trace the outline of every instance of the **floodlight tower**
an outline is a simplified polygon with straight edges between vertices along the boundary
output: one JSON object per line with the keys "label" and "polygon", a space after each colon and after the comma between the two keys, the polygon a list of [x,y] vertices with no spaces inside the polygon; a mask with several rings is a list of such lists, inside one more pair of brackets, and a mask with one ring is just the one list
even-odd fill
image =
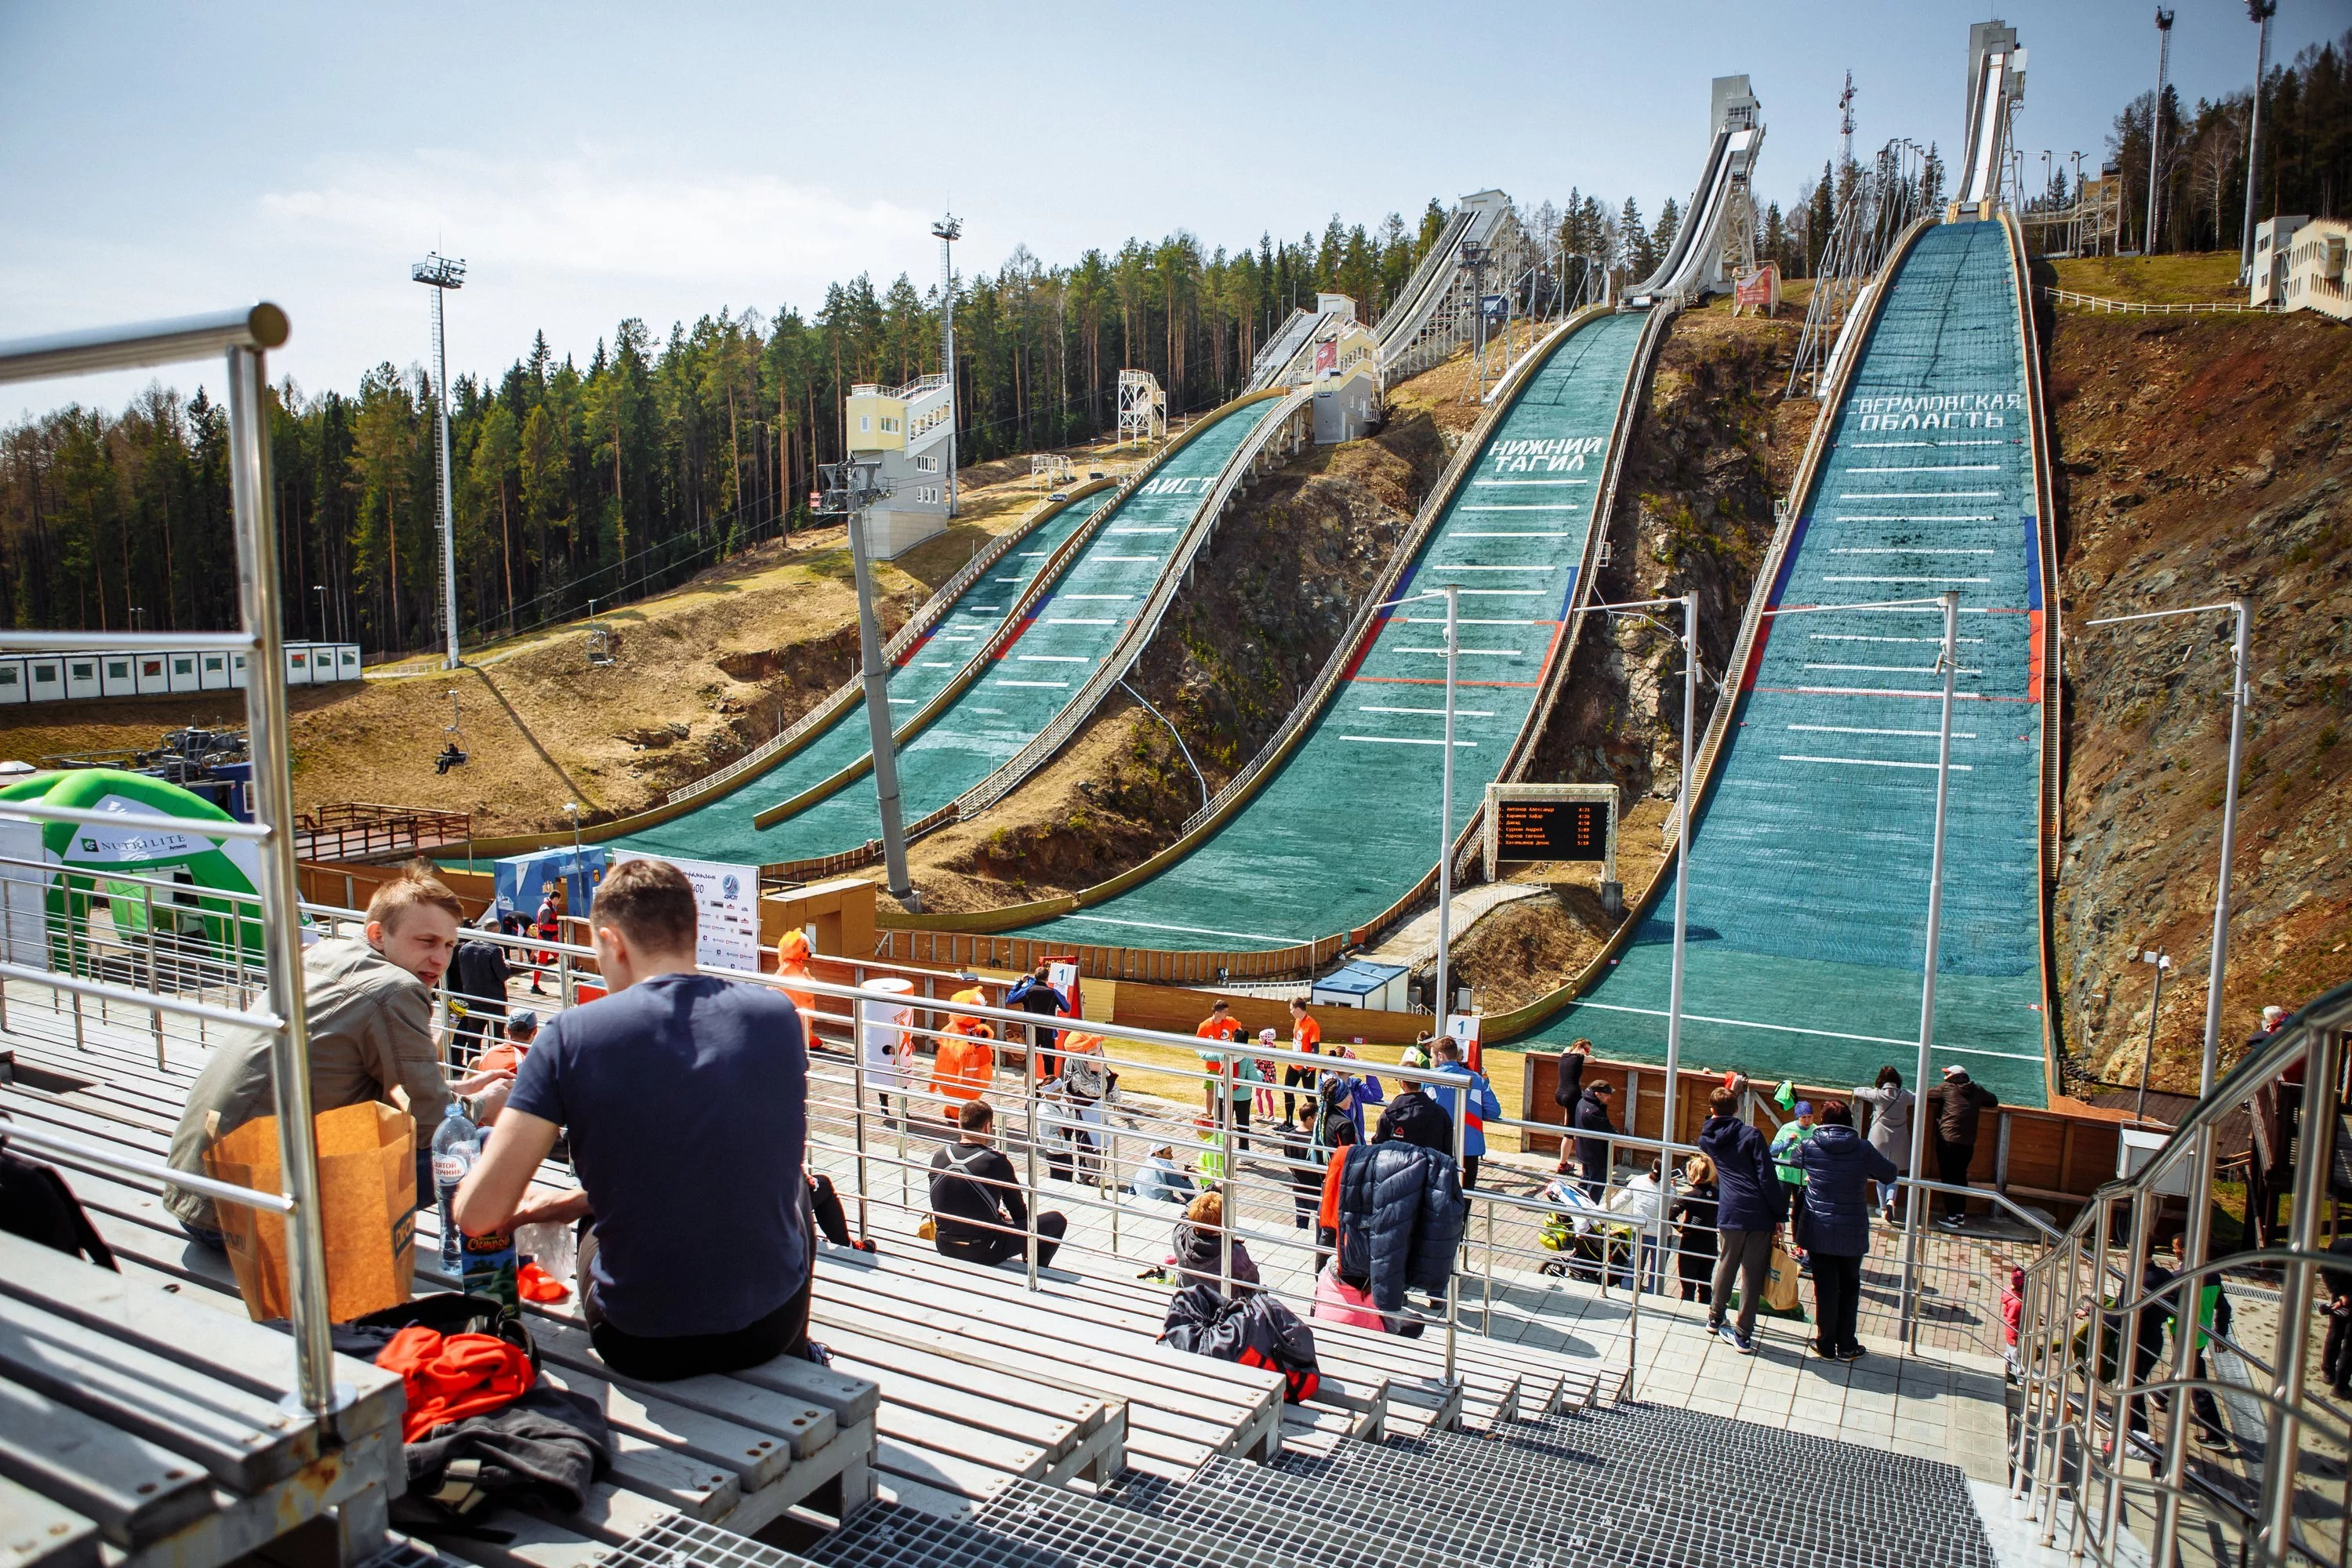
{"label": "floodlight tower", "polygon": [[412,268],[412,279],[433,289],[433,336],[436,377],[438,467],[443,593],[442,607],[446,630],[446,668],[455,669],[460,665],[455,580],[454,546],[454,520],[444,316],[446,292],[461,288],[467,265],[462,258],[447,258],[433,253]]}
{"label": "floodlight tower", "polygon": [[2246,286],[2252,281],[2252,259],[2257,207],[2262,93],[2267,73],[2272,19],[2276,8],[2276,0],[2247,0],[2249,16],[2258,26],[2257,64],[2250,115],[2245,204],[2242,235],[2242,260],[2240,283]]}
{"label": "floodlight tower", "polygon": [[951,520],[958,511],[957,490],[956,375],[954,353],[953,313],[955,294],[951,261],[951,244],[961,236],[961,223],[950,212],[931,226],[931,233],[940,240],[942,259],[940,308],[943,369],[949,383],[949,426],[946,458],[946,500],[948,515]]}
{"label": "floodlight tower", "polygon": [[2159,6],[2155,11],[2155,24],[2159,35],[2159,54],[2155,93],[2151,107],[2149,192],[2147,217],[2147,231],[2142,256],[2153,257],[2157,246],[2163,100],[2168,83],[2169,36],[2176,13]]}

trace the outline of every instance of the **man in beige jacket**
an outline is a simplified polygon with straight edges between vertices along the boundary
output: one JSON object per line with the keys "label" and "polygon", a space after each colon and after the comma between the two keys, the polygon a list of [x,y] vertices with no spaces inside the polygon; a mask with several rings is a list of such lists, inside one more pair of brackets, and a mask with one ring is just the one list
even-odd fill
{"label": "man in beige jacket", "polygon": [[[305,950],[303,976],[313,1111],[317,1113],[400,1096],[416,1121],[420,1157],[452,1098],[430,1030],[431,994],[453,954],[463,912],[457,898],[431,877],[407,876],[381,885],[369,904],[363,941],[325,939]],[[251,1029],[215,1045],[190,1095],[173,1140],[169,1162],[173,1168],[202,1174],[210,1144],[245,1122],[276,1113],[269,1034]],[[176,1186],[166,1190],[165,1205],[194,1239],[218,1247],[222,1232],[211,1200]],[[511,1072],[478,1074],[454,1086],[454,1092],[501,1102]]]}

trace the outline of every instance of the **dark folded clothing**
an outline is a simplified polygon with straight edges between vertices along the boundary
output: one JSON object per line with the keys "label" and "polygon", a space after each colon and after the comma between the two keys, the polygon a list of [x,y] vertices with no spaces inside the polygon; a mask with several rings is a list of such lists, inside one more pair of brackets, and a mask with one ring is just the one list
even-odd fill
{"label": "dark folded clothing", "polygon": [[586,1504],[592,1487],[609,1467],[609,1431],[603,1410],[583,1395],[542,1383],[505,1408],[442,1426],[425,1440],[405,1445],[408,1493],[394,1505],[394,1523],[418,1530],[466,1520],[496,1504],[520,1502],[560,1514],[578,1513]]}

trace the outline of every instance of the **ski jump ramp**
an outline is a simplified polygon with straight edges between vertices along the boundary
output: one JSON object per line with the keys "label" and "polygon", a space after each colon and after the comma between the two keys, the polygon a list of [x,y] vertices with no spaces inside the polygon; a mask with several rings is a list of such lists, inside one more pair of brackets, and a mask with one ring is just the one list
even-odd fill
{"label": "ski jump ramp", "polygon": [[[1720,707],[1698,765],[1697,831],[1692,840],[1682,1064],[1833,1087],[1870,1082],[1883,1063],[1913,1074],[1918,1035],[1941,687],[1937,665],[1941,610],[1929,605],[1766,619],[1760,610],[1960,595],[1959,657],[1934,1064],[1959,1063],[2010,1103],[2043,1104],[2050,1039],[2044,931],[2047,824],[2054,821],[2056,617],[2045,594],[2053,551],[2039,377],[2021,230],[2008,218],[1919,227],[1899,250],[1825,409],[1795,505],[1768,560],[1742,639],[1738,693]],[[1593,969],[1575,1000],[1528,1011],[1549,1014],[1533,1044],[1551,1049],[1581,1036],[1605,1056],[1663,1061],[1672,950],[1670,860],[1642,913]]]}

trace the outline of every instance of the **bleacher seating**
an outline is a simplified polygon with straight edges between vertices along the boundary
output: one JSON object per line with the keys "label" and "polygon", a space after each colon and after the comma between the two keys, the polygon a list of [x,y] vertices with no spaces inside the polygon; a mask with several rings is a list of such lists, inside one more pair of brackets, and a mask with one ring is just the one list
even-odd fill
{"label": "bleacher seating", "polygon": [[[1623,1561],[1990,1563],[1960,1472],[1947,1465],[1663,1406],[1623,1404],[1619,1364],[1461,1332],[1449,1384],[1439,1334],[1408,1340],[1318,1321],[1314,1327],[1330,1392],[1313,1406],[1283,1406],[1279,1374],[1176,1352],[1156,1342],[1171,1287],[1134,1277],[1128,1259],[1067,1247],[1031,1291],[1017,1264],[991,1269],[942,1258],[911,1234],[912,1215],[876,1201],[877,1253],[820,1248],[811,1327],[834,1363],[778,1363],[730,1376],[638,1384],[602,1366],[571,1301],[531,1310],[549,1377],[599,1402],[614,1430],[614,1471],[583,1515],[561,1520],[506,1509],[485,1531],[400,1548],[381,1568],[948,1568],[948,1564],[1458,1568]],[[117,1282],[63,1258],[22,1269],[16,1250],[0,1255],[0,1392],[5,1398],[30,1295],[52,1316],[61,1272],[89,1276],[147,1336],[100,1335],[92,1352],[118,1379],[159,1389],[145,1420],[175,1406],[160,1339],[257,1344],[281,1384],[292,1376],[285,1341],[248,1323],[218,1256],[188,1246],[159,1207],[158,1183],[60,1161],[125,1269]],[[86,1052],[14,1030],[15,1081],[0,1083],[0,1112],[152,1156],[162,1153],[197,1057],[173,1041],[160,1068],[145,1033],[90,1025]],[[185,1500],[168,1491],[149,1516],[76,1516],[0,1462],[1,1568],[113,1568],[126,1541],[168,1538]],[[436,1284],[433,1215],[419,1215],[423,1284]],[[800,1555],[750,1538],[788,1529]],[[219,1469],[198,1479],[218,1497]]]}

